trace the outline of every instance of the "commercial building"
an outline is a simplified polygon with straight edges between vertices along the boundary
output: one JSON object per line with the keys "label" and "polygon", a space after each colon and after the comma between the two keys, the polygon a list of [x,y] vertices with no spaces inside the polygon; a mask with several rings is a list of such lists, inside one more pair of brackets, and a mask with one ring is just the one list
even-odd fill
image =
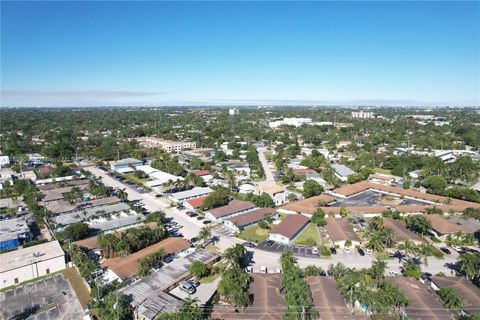
{"label": "commercial building", "polygon": [[114,171],[121,173],[125,173],[132,172],[134,171],[134,167],[143,165],[143,161],[137,159],[131,158],[127,158],[120,160],[116,161],[112,161],[110,164],[111,170]]}
{"label": "commercial building", "polygon": [[287,215],[285,219],[279,224],[275,226],[270,230],[268,239],[285,244],[291,244],[292,241],[300,235],[303,230],[308,224],[310,220],[309,218],[301,214],[290,214],[292,215]]}
{"label": "commercial building", "polygon": [[252,226],[269,215],[274,219],[278,219],[278,215],[277,211],[272,208],[262,208],[253,210],[241,215],[225,220],[224,221],[224,225],[234,231],[239,232],[244,229]]}
{"label": "commercial building", "polygon": [[333,164],[331,166],[334,171],[334,175],[339,179],[342,181],[346,182],[347,181],[349,176],[355,175],[355,172],[349,168],[344,165],[340,164]]}
{"label": "commercial building", "polygon": [[221,222],[226,219],[241,215],[249,211],[255,207],[255,204],[249,201],[232,200],[228,205],[212,209],[205,212],[205,217],[213,221],[217,222]]}
{"label": "commercial building", "polygon": [[288,125],[292,126],[299,127],[305,124],[311,124],[313,119],[309,118],[285,118],[283,119],[269,122],[269,127],[271,128],[275,128],[279,127],[283,125]]}
{"label": "commercial building", "polygon": [[373,112],[369,112],[361,110],[362,111],[352,111],[351,114],[352,118],[363,119],[372,119],[374,118],[374,114]]}
{"label": "commercial building", "polygon": [[65,255],[58,241],[54,241],[23,248],[5,253],[0,255],[0,289],[14,285],[59,271],[65,269]]}
{"label": "commercial building", "polygon": [[14,218],[16,219],[2,220],[0,223],[0,250],[9,250],[17,248],[22,241],[28,241],[30,238],[30,231],[27,223],[25,218]]}
{"label": "commercial building", "polygon": [[155,137],[143,137],[137,139],[142,146],[148,147],[159,148],[169,153],[178,153],[184,150],[192,150],[196,149],[196,142],[184,141],[179,141],[167,140]]}
{"label": "commercial building", "polygon": [[239,115],[239,109],[237,108],[230,108],[229,111],[229,115]]}
{"label": "commercial building", "polygon": [[342,248],[345,247],[345,242],[350,241],[353,247],[361,244],[362,240],[360,238],[353,229],[352,225],[348,221],[347,219],[336,218],[332,217],[327,217],[327,224],[325,227],[330,239],[334,245],[337,245]]}
{"label": "commercial building", "polygon": [[192,189],[188,190],[170,194],[169,197],[170,200],[176,203],[182,203],[187,200],[194,199],[200,197],[207,196],[214,191],[211,188],[207,187],[195,187]]}

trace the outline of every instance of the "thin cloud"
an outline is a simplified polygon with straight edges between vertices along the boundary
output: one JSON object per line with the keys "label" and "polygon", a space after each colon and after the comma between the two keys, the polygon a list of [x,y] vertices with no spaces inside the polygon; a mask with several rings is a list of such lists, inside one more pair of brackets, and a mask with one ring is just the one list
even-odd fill
{"label": "thin cloud", "polygon": [[114,98],[135,97],[154,96],[163,95],[163,92],[137,91],[111,90],[75,90],[57,91],[35,90],[6,90],[2,91],[2,96],[13,97],[23,97],[46,98],[71,98],[75,99],[96,98]]}

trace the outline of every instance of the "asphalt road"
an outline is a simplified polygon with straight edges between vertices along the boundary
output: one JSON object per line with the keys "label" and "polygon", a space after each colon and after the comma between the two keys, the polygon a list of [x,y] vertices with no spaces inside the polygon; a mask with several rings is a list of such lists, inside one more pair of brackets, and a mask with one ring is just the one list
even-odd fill
{"label": "asphalt road", "polygon": [[259,157],[261,163],[264,170],[265,176],[266,178],[265,182],[268,183],[275,184],[275,181],[274,176],[266,159],[264,153],[267,149],[264,147],[258,147],[257,150]]}
{"label": "asphalt road", "polygon": [[[169,218],[171,217],[184,226],[180,231],[187,240],[197,236],[199,231],[204,225],[195,218],[191,218],[174,207],[170,207],[169,199],[163,198],[156,198],[154,193],[149,193],[141,194],[109,176],[102,170],[95,167],[85,167],[84,169],[102,178],[103,183],[108,186],[121,189],[125,188],[128,195],[128,200],[141,200],[148,211],[163,210]],[[369,268],[375,256],[371,255],[360,256],[354,249],[349,253],[345,253],[339,250],[337,254],[333,255],[329,258],[313,258],[301,256],[297,256],[299,266],[304,267],[312,264],[327,269],[330,264],[342,263],[348,267],[363,268]],[[280,256],[280,252],[270,252],[254,248],[247,248],[251,256],[251,264],[254,268],[254,272],[258,272],[263,265],[268,268],[269,272],[274,272],[279,266],[278,260]],[[447,276],[450,275],[450,269],[445,265],[455,262],[458,255],[455,251],[450,255],[446,255],[445,258],[440,260],[433,257],[428,258],[428,267],[422,265],[422,270],[434,274],[444,272]],[[236,243],[243,243],[243,240],[233,237],[227,236],[223,233],[217,233],[213,230],[213,234],[217,240],[213,243],[223,251]],[[401,264],[397,259],[392,260],[388,260],[387,272],[391,270],[399,273]]]}

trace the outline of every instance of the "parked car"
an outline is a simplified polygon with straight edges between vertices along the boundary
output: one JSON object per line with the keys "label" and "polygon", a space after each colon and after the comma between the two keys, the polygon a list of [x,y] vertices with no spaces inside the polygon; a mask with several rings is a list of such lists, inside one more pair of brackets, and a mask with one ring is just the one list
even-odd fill
{"label": "parked car", "polygon": [[357,250],[360,255],[361,256],[365,256],[365,253],[362,248],[358,248]]}
{"label": "parked car", "polygon": [[333,247],[331,247],[330,250],[332,254],[337,254],[337,252],[335,248]]}
{"label": "parked car", "polygon": [[367,248],[364,250],[367,255],[371,255],[372,254],[372,250]]}
{"label": "parked car", "polygon": [[450,246],[456,251],[459,253],[463,253],[464,251],[461,247],[454,245]]}
{"label": "parked car", "polygon": [[398,272],[391,270],[390,270],[388,274],[392,277],[398,276]]}
{"label": "parked car", "polygon": [[200,282],[193,280],[192,280],[187,281],[195,287],[195,288],[199,286],[200,284]]}
{"label": "parked car", "polygon": [[317,255],[319,254],[319,250],[318,247],[314,246],[313,248],[312,246],[312,254]]}
{"label": "parked car", "polygon": [[253,242],[249,241],[248,241],[244,243],[245,246],[251,248],[255,248],[256,246]]}
{"label": "parked car", "polygon": [[266,242],[267,246],[272,246],[275,242],[273,240],[269,240]]}
{"label": "parked car", "polygon": [[346,253],[350,253],[350,249],[345,247],[344,249],[343,247],[343,251]]}
{"label": "parked car", "polygon": [[200,221],[206,219],[202,216],[198,216],[197,219],[198,220]]}
{"label": "parked car", "polygon": [[263,266],[261,266],[260,272],[266,274],[268,270],[267,271],[267,267]]}
{"label": "parked car", "polygon": [[444,253],[448,255],[452,253],[451,252],[448,248],[444,247],[441,247],[440,250]]}
{"label": "parked car", "polygon": [[212,223],[212,221],[208,220],[204,220],[203,223],[205,225]]}
{"label": "parked car", "polygon": [[190,239],[190,242],[193,243],[197,242],[199,240],[195,237],[194,237]]}
{"label": "parked car", "polygon": [[188,294],[192,294],[196,292],[196,289],[190,282],[186,281],[181,281],[179,284],[179,288],[183,291],[187,292]]}

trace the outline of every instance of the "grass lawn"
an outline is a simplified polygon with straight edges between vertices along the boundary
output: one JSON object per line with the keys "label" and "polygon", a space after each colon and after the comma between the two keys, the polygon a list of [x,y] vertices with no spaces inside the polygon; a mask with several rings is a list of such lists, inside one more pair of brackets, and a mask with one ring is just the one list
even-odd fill
{"label": "grass lawn", "polygon": [[375,172],[383,174],[390,174],[391,172],[392,171],[388,169],[384,169],[379,167],[375,167],[374,170]]}
{"label": "grass lawn", "polygon": [[123,177],[128,180],[138,185],[143,186],[144,183],[151,180],[150,178],[145,178],[141,179],[134,176],[136,175],[130,173],[128,174],[124,174]]}
{"label": "grass lawn", "polygon": [[220,272],[218,272],[216,273],[210,274],[209,276],[202,278],[198,280],[201,283],[210,283],[212,282],[219,277],[220,277]]}
{"label": "grass lawn", "polygon": [[90,300],[90,296],[89,292],[82,279],[75,268],[67,268],[63,270],[63,274],[65,278],[69,281],[72,286],[79,301],[84,309],[86,308],[89,300]]}
{"label": "grass lawn", "polygon": [[258,226],[259,225],[255,225],[253,226],[245,229],[240,232],[237,236],[237,237],[248,241],[249,240],[258,243],[263,241],[268,237],[268,233],[270,229],[263,229]]}
{"label": "grass lawn", "polygon": [[307,245],[307,239],[311,238],[314,239],[318,246],[321,244],[321,240],[319,234],[319,233],[314,223],[309,223],[309,224],[302,232],[294,241],[294,244],[303,245]]}

